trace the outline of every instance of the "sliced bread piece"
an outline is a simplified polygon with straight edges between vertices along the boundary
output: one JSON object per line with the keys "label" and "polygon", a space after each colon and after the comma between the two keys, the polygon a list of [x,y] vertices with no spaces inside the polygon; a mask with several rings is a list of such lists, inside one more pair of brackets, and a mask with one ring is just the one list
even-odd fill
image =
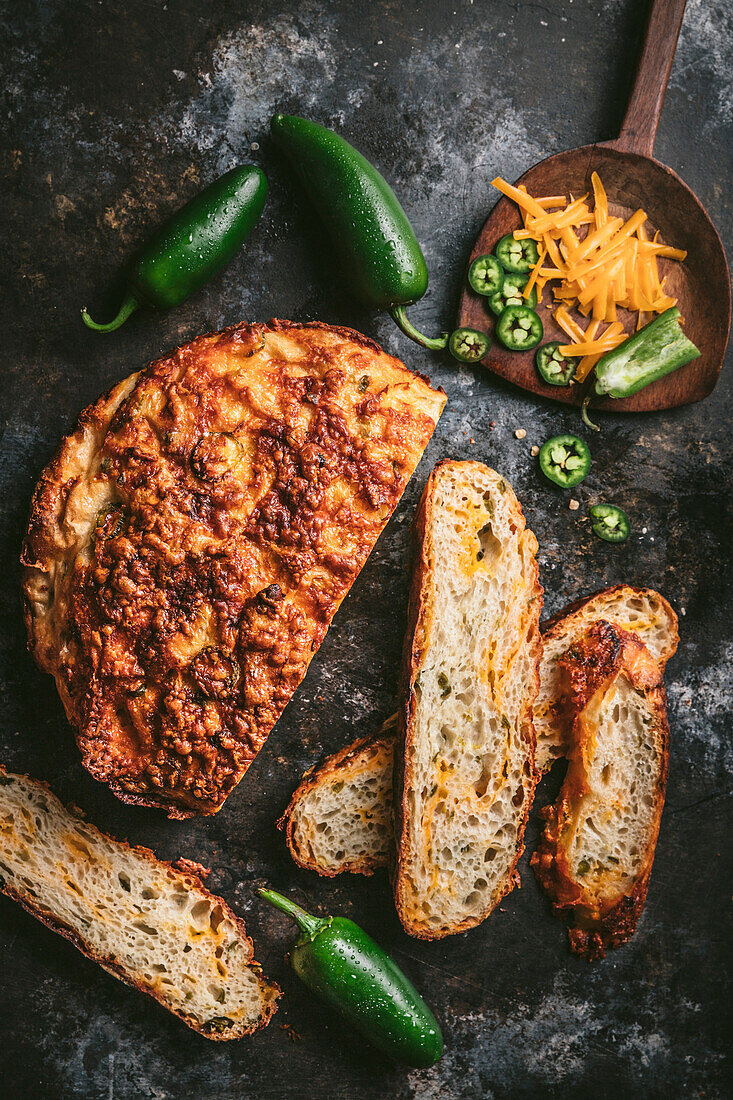
{"label": "sliced bread piece", "polygon": [[[293,859],[300,865],[323,875],[334,875],[344,871],[371,874],[377,867],[386,866],[392,841],[391,790],[394,733],[387,735],[394,718],[372,737],[355,741],[306,773],[281,821]],[[548,769],[565,751],[567,718],[559,702],[559,661],[569,644],[600,615],[639,634],[662,669],[678,648],[677,617],[667,601],[654,590],[620,585],[578,600],[543,625],[539,692],[532,711],[537,738],[537,770]]]}
{"label": "sliced bread piece", "polygon": [[622,584],[596,593],[572,604],[542,625],[543,641],[540,668],[540,689],[532,711],[537,740],[536,764],[539,772],[547,771],[557,759],[565,755],[569,728],[559,704],[559,661],[568,648],[588,630],[592,623],[602,618],[638,635],[662,670],[676,651],[679,639],[677,616],[667,601],[655,590]]}
{"label": "sliced bread piece", "polygon": [[243,924],[222,899],[205,890],[200,877],[208,871],[184,859],[173,865],[158,860],[150,851],[111,839],[65,807],[42,782],[0,769],[0,891],[18,902],[28,911],[116,977],[152,997],[202,1035],[215,1040],[237,1039],[266,1025],[275,1010],[280,990],[264,978]]}
{"label": "sliced bread piece", "polygon": [[620,946],[632,937],[644,906],[664,802],[669,752],[665,694],[660,668],[637,636],[603,620],[593,624],[582,638],[571,645],[560,661],[561,688],[566,694],[571,725],[568,772],[556,803],[542,810],[546,825],[531,864],[558,912],[568,918],[571,950],[590,959],[602,958],[607,948]]}
{"label": "sliced bread piece", "polygon": [[345,871],[371,875],[376,868],[386,865],[394,840],[392,813],[392,774],[397,714],[385,722],[378,734],[354,742],[305,773],[278,825],[285,833],[288,846],[295,862],[305,869],[314,870],[325,876],[333,876]]}
{"label": "sliced bread piece", "polygon": [[407,933],[432,940],[464,931],[480,923],[513,887],[535,780],[531,707],[538,688],[539,620],[542,598],[536,559],[537,541],[527,527],[516,496],[503,477],[480,463],[447,461],[437,464],[428,481],[417,514],[417,558],[413,576],[403,667],[403,711],[404,749],[395,752],[395,815],[396,863],[393,880],[397,911]]}

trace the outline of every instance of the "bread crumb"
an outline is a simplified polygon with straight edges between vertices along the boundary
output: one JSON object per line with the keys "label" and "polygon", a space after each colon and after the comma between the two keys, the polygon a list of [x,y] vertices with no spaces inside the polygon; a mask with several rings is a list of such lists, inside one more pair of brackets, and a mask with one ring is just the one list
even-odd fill
{"label": "bread crumb", "polygon": [[520,440],[526,437],[526,430],[522,428],[517,428],[514,432],[515,437]]}
{"label": "bread crumb", "polygon": [[534,457],[535,457],[539,454],[540,448],[538,445],[534,445],[531,447],[530,454]]}
{"label": "bread crumb", "polygon": [[568,506],[571,511],[578,510],[580,506],[580,502],[572,497],[569,501]]}

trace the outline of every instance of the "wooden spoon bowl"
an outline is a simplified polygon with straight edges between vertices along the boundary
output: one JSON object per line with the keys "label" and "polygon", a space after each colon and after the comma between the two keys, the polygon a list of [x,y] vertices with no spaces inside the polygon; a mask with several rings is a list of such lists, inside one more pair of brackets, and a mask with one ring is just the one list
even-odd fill
{"label": "wooden spoon bowl", "polygon": [[[654,0],[639,68],[620,138],[612,142],[589,145],[548,158],[527,171],[519,181],[531,195],[571,194],[576,198],[588,192],[592,196],[591,173],[596,170],[608,194],[610,214],[626,219],[640,207],[648,214],[647,230],[660,232],[662,242],[688,251],[685,262],[659,260],[660,277],[666,276],[665,292],[678,301],[686,333],[699,348],[702,356],[626,399],[594,401],[594,408],[633,412],[660,410],[699,401],[713,390],[721,369],[731,324],[731,295],[729,274],[723,245],[707,213],[692,191],[673,171],[651,156],[664,94],[684,10],[684,0]],[[568,404],[581,404],[582,386],[556,387],[546,384],[535,368],[533,352],[510,352],[494,342],[483,363],[489,370],[533,393]],[[502,196],[477,238],[471,257],[492,252],[500,237],[522,225],[516,204]],[[492,333],[494,319],[484,299],[465,285],[459,305],[458,325]],[[549,284],[538,307],[544,328],[544,341],[569,342],[552,317],[556,304]],[[618,315],[628,333],[634,330],[637,316],[621,309]]]}

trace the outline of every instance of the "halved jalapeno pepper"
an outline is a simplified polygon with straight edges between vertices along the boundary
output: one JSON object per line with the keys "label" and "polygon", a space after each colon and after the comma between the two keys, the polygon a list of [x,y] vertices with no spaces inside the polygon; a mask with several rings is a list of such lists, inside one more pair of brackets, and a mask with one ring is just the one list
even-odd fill
{"label": "halved jalapeno pepper", "polygon": [[523,275],[515,274],[509,274],[504,277],[501,289],[488,297],[489,306],[493,313],[498,316],[510,305],[515,306],[525,305],[533,309],[537,304],[537,291],[533,288],[526,300],[522,294],[527,281]]}
{"label": "halved jalapeno pepper", "polygon": [[500,292],[504,281],[504,270],[496,257],[490,254],[485,254],[478,257],[471,263],[468,274],[469,285],[478,294],[487,296]]}
{"label": "halved jalapeno pepper", "polygon": [[590,450],[584,441],[573,435],[567,434],[553,437],[545,442],[540,449],[539,458],[540,468],[546,477],[561,488],[571,488],[582,482],[589,472],[591,461]]}
{"label": "halved jalapeno pepper", "polygon": [[469,328],[459,328],[451,334],[448,346],[451,353],[456,360],[463,363],[476,363],[483,359],[491,345],[489,337],[485,333]]}
{"label": "halved jalapeno pepper", "polygon": [[568,386],[574,376],[577,360],[563,355],[559,350],[560,346],[559,341],[552,341],[538,348],[535,357],[536,366],[540,375],[548,384],[556,386]]}
{"label": "halved jalapeno pepper", "polygon": [[537,245],[533,239],[515,240],[513,233],[509,233],[500,239],[495,248],[495,254],[507,272],[518,273],[528,273],[534,265],[538,262],[539,256]]}
{"label": "halved jalapeno pepper", "polygon": [[510,351],[521,351],[533,349],[541,340],[543,336],[543,327],[541,319],[533,309],[523,305],[511,305],[506,308],[499,317],[496,326],[496,335],[503,345]]}
{"label": "halved jalapeno pepper", "polygon": [[597,536],[606,541],[616,543],[625,541],[630,536],[630,521],[626,512],[617,506],[605,504],[599,504],[591,507],[589,511],[592,521],[592,530]]}

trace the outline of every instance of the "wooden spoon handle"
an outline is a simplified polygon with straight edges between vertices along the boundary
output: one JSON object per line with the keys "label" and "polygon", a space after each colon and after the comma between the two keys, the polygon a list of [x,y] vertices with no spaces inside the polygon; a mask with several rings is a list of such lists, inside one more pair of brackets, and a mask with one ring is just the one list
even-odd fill
{"label": "wooden spoon handle", "polygon": [[651,0],[648,20],[641,54],[632,91],[619,136],[611,145],[624,152],[634,152],[649,156],[653,154],[656,133],[685,8],[686,0]]}

